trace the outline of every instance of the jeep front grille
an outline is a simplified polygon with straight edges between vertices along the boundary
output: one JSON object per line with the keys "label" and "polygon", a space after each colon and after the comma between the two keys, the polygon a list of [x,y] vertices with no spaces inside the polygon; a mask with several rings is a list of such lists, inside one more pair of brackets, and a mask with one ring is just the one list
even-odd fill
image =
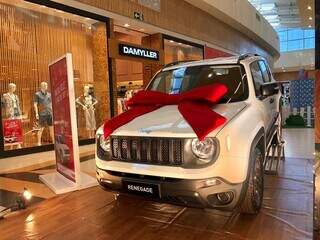
{"label": "jeep front grille", "polygon": [[173,138],[166,138],[144,137],[132,137],[112,136],[111,139],[112,159],[120,161],[132,162],[137,163],[147,163],[151,164],[175,166],[183,164],[183,151],[184,143],[183,139]]}

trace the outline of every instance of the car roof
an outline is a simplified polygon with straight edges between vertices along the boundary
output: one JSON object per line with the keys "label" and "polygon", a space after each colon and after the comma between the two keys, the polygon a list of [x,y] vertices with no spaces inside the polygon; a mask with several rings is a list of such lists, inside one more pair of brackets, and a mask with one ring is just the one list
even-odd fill
{"label": "car roof", "polygon": [[175,64],[166,66],[161,70],[164,71],[171,70],[183,67],[199,66],[204,65],[222,65],[235,64],[242,63],[242,64],[262,59],[264,59],[260,56],[249,56],[243,59],[241,59],[241,55],[237,55],[237,56],[226,57],[222,57],[210,59],[194,61],[178,62]]}

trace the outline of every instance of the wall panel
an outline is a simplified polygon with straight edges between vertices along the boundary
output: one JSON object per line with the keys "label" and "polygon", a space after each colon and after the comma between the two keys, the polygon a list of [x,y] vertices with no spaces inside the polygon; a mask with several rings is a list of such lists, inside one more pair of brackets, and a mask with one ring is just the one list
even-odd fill
{"label": "wall panel", "polygon": [[224,23],[218,20],[208,13],[205,12],[182,0],[161,0],[161,11],[158,12],[138,4],[136,0],[129,1],[127,0],[79,0],[79,2],[103,9],[132,18],[135,11],[143,13],[145,22],[165,29],[214,44],[234,52],[239,53],[251,52],[258,53],[266,57],[273,62],[273,58],[269,55],[267,51],[257,46],[254,41],[253,41],[235,29]]}

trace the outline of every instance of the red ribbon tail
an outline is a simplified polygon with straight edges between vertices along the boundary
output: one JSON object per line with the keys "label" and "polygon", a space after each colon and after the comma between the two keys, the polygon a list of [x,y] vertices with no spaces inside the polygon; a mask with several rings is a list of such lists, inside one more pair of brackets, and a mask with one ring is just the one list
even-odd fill
{"label": "red ribbon tail", "polygon": [[219,114],[215,112],[207,105],[202,103],[186,102],[182,102],[177,106],[180,112],[192,128],[200,141],[204,140],[207,135],[215,129],[222,125],[226,122],[226,118]]}

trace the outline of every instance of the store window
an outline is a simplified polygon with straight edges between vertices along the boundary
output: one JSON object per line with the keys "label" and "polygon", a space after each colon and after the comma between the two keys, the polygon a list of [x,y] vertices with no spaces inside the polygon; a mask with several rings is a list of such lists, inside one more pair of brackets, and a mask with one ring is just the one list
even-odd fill
{"label": "store window", "polygon": [[110,117],[110,103],[108,85],[108,77],[106,41],[106,23],[85,17],[79,16],[58,10],[20,0],[15,1],[1,0],[0,5],[1,33],[0,57],[1,61],[0,72],[0,84],[2,124],[4,144],[4,150],[9,150],[53,144],[52,112],[50,82],[48,67],[49,64],[67,53],[71,53],[73,60],[75,93],[77,110],[78,135],[80,140],[94,138],[95,131],[104,120]]}
{"label": "store window", "polygon": [[165,60],[165,64],[178,61],[197,60],[202,60],[203,58],[203,47],[199,46],[195,44],[189,44],[182,42],[178,40],[168,39],[164,39],[164,44]]}

